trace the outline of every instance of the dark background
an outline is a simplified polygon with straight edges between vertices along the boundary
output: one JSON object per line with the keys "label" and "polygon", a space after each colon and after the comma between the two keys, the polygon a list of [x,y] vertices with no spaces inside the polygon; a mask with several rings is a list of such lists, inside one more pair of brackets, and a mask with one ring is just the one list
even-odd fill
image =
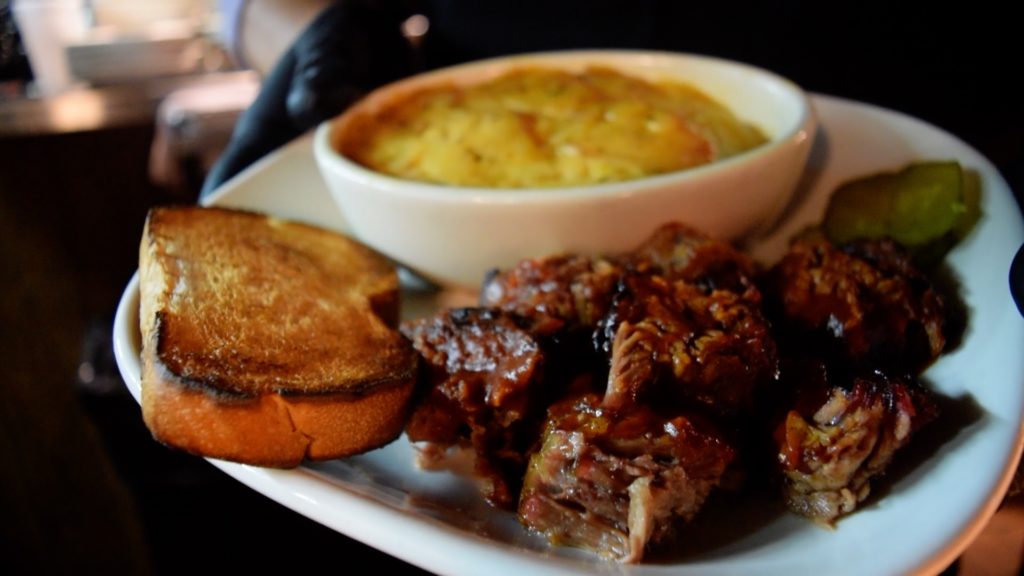
{"label": "dark background", "polygon": [[[4,573],[55,573],[174,574],[187,571],[354,570],[360,565],[403,572],[414,570],[289,511],[232,480],[201,459],[172,452],[152,441],[116,372],[108,339],[114,310],[122,289],[137,265],[137,245],[146,208],[154,204],[195,199],[154,185],[146,172],[153,124],[141,123],[67,134],[0,134],[0,367],[0,554]],[[1019,96],[1021,23],[994,2],[963,3],[952,9],[929,3],[882,3],[779,2],[763,5],[727,2],[706,5],[634,2],[592,2],[588,13],[553,2],[520,2],[526,14],[518,24],[534,32],[516,41],[527,48],[641,45],[734,58],[785,74],[809,90],[868,102],[914,115],[955,134],[993,161],[1019,196],[1024,186],[1024,127]],[[437,28],[461,30],[460,40],[484,55],[510,48],[486,32],[492,27],[510,24],[482,5],[476,11],[437,19]],[[22,80],[30,71],[9,52],[0,68],[0,80]],[[574,21],[605,28],[599,45],[580,35]],[[468,48],[452,41],[448,55]],[[2,98],[17,98],[8,87]]]}

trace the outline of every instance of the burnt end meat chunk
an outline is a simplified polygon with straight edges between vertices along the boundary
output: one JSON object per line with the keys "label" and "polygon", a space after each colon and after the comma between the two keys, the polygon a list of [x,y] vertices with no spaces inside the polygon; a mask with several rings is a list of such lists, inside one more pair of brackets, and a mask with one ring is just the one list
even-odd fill
{"label": "burnt end meat chunk", "polygon": [[788,378],[796,378],[792,408],[782,418],[775,432],[778,464],[783,475],[783,493],[787,506],[792,510],[822,524],[830,524],[840,517],[850,513],[869,495],[872,481],[884,472],[898,450],[907,444],[913,433],[937,415],[935,403],[917,382],[891,378],[876,372],[843,379],[839,384],[831,383],[824,365],[807,361],[801,368],[785,372]]}
{"label": "burnt end meat chunk", "polygon": [[728,290],[745,296],[751,289],[757,295],[755,284],[757,269],[753,259],[726,242],[713,239],[699,231],[679,223],[672,223],[661,227],[647,240],[632,252],[620,258],[621,264],[636,272],[654,274],[674,279],[681,279],[699,286],[706,292],[717,290]]}
{"label": "burnt end meat chunk", "polygon": [[601,409],[597,395],[586,395],[576,400],[568,399],[552,407],[540,449],[531,457],[519,505],[519,519],[529,528],[546,536],[553,544],[580,547],[620,561],[633,562],[641,560],[649,545],[666,540],[680,521],[692,520],[735,456],[732,449],[710,424],[698,416],[662,417],[647,409],[636,408],[624,413]]}
{"label": "burnt end meat chunk", "polygon": [[473,308],[444,310],[433,317],[402,324],[401,330],[422,357],[424,369],[421,373],[425,384],[422,395],[407,424],[406,433],[411,441],[428,443],[423,454],[424,458],[438,457],[448,448],[459,446],[473,448],[477,474],[486,482],[485,495],[496,506],[513,507],[526,463],[528,449],[535,439],[542,421],[545,407],[536,401],[545,357],[535,339],[510,316],[499,311]]}
{"label": "burnt end meat chunk", "polygon": [[826,342],[820,352],[833,360],[855,364],[869,364],[884,370],[915,374],[939,357],[945,345],[943,302],[924,275],[915,269],[906,253],[894,242],[887,240],[862,241],[839,249],[819,235],[798,240],[768,275],[765,290],[770,312],[787,333],[782,338],[804,343]]}
{"label": "burnt end meat chunk", "polygon": [[627,274],[623,279],[610,313],[602,324],[604,342],[610,355],[610,369],[604,405],[618,410],[640,403],[670,409],[696,404],[721,414],[737,414],[751,410],[757,392],[772,381],[777,371],[776,349],[769,325],[761,313],[755,287],[745,297],[729,290],[706,291],[695,284],[651,274]]}
{"label": "burnt end meat chunk", "polygon": [[531,331],[539,336],[579,330],[592,330],[600,318],[606,314],[621,271],[619,267],[608,260],[571,255],[564,255],[523,260],[508,271],[491,273],[481,289],[481,306],[496,308],[513,313],[529,321]]}

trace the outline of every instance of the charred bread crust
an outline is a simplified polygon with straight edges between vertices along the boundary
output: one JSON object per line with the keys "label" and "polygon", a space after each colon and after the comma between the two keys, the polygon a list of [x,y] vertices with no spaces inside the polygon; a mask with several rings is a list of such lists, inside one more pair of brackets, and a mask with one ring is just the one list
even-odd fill
{"label": "charred bread crust", "polygon": [[408,341],[396,329],[399,302],[397,275],[392,264],[371,249],[338,234],[311,226],[238,210],[191,207],[156,207],[148,215],[140,248],[140,327],[143,335],[142,406],[144,419],[157,441],[195,454],[263,466],[294,467],[304,459],[321,460],[351,455],[382,446],[399,436],[407,418],[419,362]]}
{"label": "charred bread crust", "polygon": [[324,460],[353,455],[386,445],[400,435],[407,419],[409,402],[414,388],[413,381],[397,382],[360,397],[343,394],[288,396],[270,393],[247,397],[228,397],[210,389],[185,385],[144,352],[142,405],[145,423],[156,439],[167,445],[196,455],[276,468],[293,468],[305,460]]}

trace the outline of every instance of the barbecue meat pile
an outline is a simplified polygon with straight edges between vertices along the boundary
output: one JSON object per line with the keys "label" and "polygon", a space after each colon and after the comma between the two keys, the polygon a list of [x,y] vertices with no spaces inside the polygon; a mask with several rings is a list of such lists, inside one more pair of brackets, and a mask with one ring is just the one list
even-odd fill
{"label": "barbecue meat pile", "polygon": [[490,276],[482,287],[479,307],[449,310],[402,326],[423,361],[421,396],[406,430],[426,460],[440,460],[450,449],[470,448],[490,503],[517,511],[522,522],[554,543],[586,548],[619,561],[638,562],[652,545],[670,540],[675,527],[694,518],[711,494],[751,460],[743,454],[769,445],[775,473],[790,509],[825,523],[854,510],[899,448],[935,414],[934,404],[914,376],[943,350],[941,301],[896,245],[884,241],[837,248],[818,238],[798,241],[778,265],[763,274],[746,254],[680,224],[666,225],[633,252],[596,258],[567,254],[527,260]]}

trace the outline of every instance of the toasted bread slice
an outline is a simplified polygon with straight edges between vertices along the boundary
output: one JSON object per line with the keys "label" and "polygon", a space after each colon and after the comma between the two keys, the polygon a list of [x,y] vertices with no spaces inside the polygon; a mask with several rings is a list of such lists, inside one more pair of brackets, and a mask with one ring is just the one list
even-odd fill
{"label": "toasted bread slice", "polygon": [[307,225],[238,210],[194,207],[160,207],[149,212],[140,249],[140,326],[143,337],[142,404],[144,420],[158,441],[200,455],[272,467],[294,467],[305,459],[329,459],[362,452],[388,443],[400,434],[407,415],[418,363],[414,350],[395,328],[399,314],[398,281],[395,269],[383,256],[345,236]]}

